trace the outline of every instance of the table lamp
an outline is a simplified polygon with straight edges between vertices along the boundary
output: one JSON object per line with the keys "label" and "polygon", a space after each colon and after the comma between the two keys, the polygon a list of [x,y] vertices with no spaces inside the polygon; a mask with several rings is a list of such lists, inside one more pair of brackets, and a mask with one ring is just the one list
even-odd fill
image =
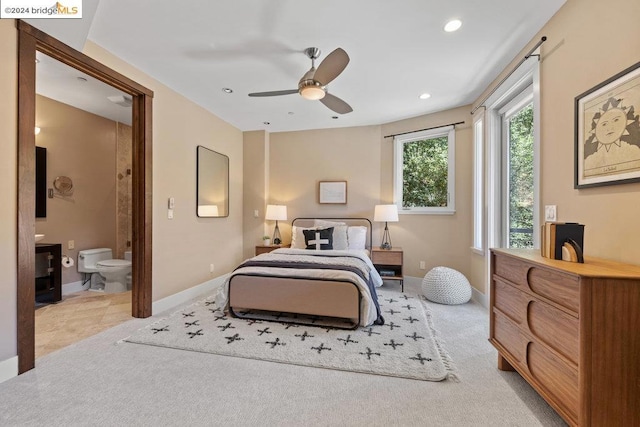
{"label": "table lamp", "polygon": [[272,241],[274,245],[279,245],[282,243],[281,236],[278,225],[278,220],[287,220],[287,209],[285,205],[267,205],[265,217],[266,220],[275,220],[276,222],[274,231]]}
{"label": "table lamp", "polygon": [[374,213],[374,221],[379,222],[385,222],[385,226],[381,244],[379,248],[388,250],[392,248],[391,240],[390,235],[388,228],[388,222],[398,222],[398,215],[397,206],[394,204],[389,204],[387,205],[376,205]]}

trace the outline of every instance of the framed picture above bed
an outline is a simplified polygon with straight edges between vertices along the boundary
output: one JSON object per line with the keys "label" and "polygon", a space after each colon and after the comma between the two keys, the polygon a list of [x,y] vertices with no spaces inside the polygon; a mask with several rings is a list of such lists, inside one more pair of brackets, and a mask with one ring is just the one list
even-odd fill
{"label": "framed picture above bed", "polygon": [[347,181],[320,181],[318,187],[318,200],[319,204],[347,204]]}

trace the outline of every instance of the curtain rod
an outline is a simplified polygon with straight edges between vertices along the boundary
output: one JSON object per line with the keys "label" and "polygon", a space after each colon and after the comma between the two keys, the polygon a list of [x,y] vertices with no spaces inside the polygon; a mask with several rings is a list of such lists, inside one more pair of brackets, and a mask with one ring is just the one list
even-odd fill
{"label": "curtain rod", "polygon": [[540,60],[540,54],[533,54],[534,51],[539,47],[547,40],[547,36],[543,36],[534,46],[508,74],[497,84],[487,96],[483,98],[479,105],[474,108],[471,112],[472,116],[480,107],[485,107],[484,103],[517,69],[527,60],[532,56],[537,56]]}
{"label": "curtain rod", "polygon": [[395,134],[384,136],[384,138],[394,137],[396,136],[408,134],[418,132],[435,129],[448,126],[453,126],[465,123],[466,122],[462,121],[460,122],[452,123],[448,124],[431,127],[417,130],[411,131]]}

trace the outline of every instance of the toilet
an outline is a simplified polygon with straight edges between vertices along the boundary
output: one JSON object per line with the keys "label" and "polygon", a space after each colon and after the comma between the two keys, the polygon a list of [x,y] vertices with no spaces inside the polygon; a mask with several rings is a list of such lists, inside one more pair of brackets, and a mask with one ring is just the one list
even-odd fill
{"label": "toilet", "polygon": [[[104,283],[103,289],[105,293],[115,293],[127,291],[127,277],[131,272],[131,260],[113,259],[113,254],[111,249],[107,248],[98,248],[79,251],[78,260],[78,272],[83,273],[91,273],[91,290],[100,290],[102,287],[102,278]],[[125,254],[125,258],[130,257],[130,254]]]}

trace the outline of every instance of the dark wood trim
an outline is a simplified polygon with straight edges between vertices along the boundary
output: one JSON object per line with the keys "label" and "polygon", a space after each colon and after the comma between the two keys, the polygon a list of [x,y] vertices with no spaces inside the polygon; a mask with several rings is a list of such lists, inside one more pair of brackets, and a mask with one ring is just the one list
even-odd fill
{"label": "dark wood trim", "polygon": [[37,41],[37,50],[42,52],[64,63],[125,92],[132,94],[142,94],[153,97],[153,91],[145,87],[123,75],[65,44],[21,20],[17,20],[17,25],[18,31],[32,35]]}
{"label": "dark wood trim", "polygon": [[35,257],[35,106],[36,51],[40,51],[66,64],[98,79],[131,95],[133,102],[132,168],[133,180],[132,200],[133,250],[132,272],[134,276],[132,294],[132,316],[137,317],[149,317],[152,313],[152,131],[152,91],[18,19],[17,23],[18,35],[18,135],[17,266],[17,340],[19,374],[32,369],[35,364],[35,303],[34,271]]}
{"label": "dark wood trim", "polygon": [[[134,261],[139,267],[133,271],[134,283],[148,283],[149,287],[133,287],[132,292],[132,310],[134,317],[151,317],[152,296],[151,292],[152,262],[151,254],[152,240],[152,155],[151,146],[139,144],[133,147],[132,160],[134,166],[132,173],[133,177],[132,211],[142,213],[133,217],[133,253]],[[144,95],[136,98],[133,108],[134,119],[133,134],[141,141],[152,139],[152,98]]]}
{"label": "dark wood trim", "polygon": [[19,32],[18,37],[18,136],[17,159],[18,163],[17,190],[17,301],[17,336],[18,368],[20,373],[34,368],[35,352],[34,334],[35,330],[35,133],[35,62],[36,40],[27,33]]}

